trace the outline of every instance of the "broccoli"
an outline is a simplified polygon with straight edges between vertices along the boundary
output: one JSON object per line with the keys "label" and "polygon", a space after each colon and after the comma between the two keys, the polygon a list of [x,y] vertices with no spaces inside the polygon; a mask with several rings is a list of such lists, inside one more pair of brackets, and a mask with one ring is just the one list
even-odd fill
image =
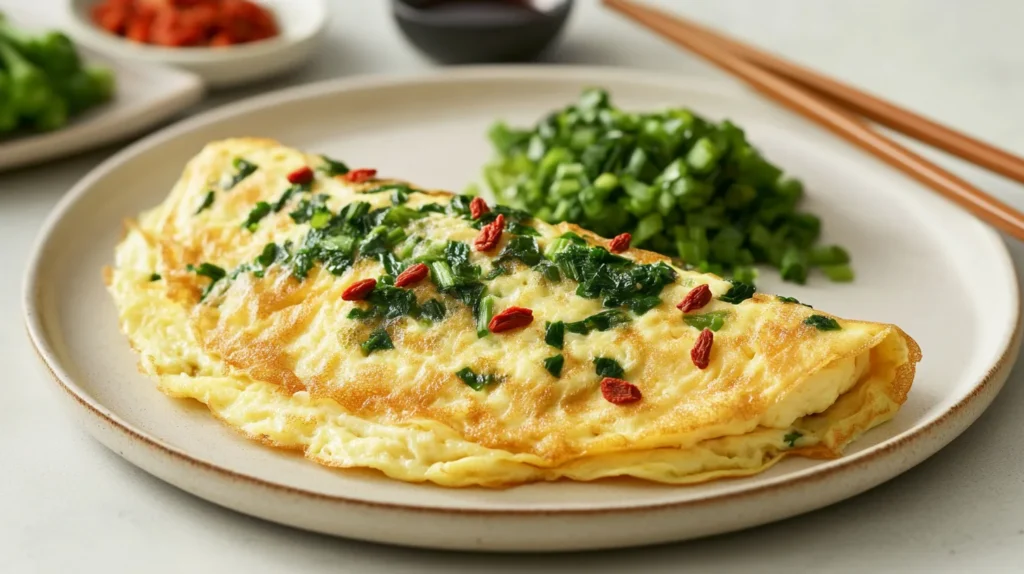
{"label": "broccoli", "polygon": [[68,104],[63,98],[55,96],[50,100],[48,105],[31,119],[31,123],[32,127],[39,131],[51,131],[62,127],[67,123],[69,115]]}
{"label": "broccoli", "polygon": [[19,112],[24,117],[33,117],[37,114],[46,110],[52,100],[56,97],[46,75],[38,68],[30,62],[8,43],[0,38],[0,63],[4,64],[11,80],[10,102]]}
{"label": "broccoli", "polygon": [[24,57],[44,71],[51,77],[58,77],[73,73],[81,67],[81,62],[77,49],[72,41],[64,33],[57,31],[48,31],[40,35],[34,36],[16,28],[0,14],[0,40],[4,40],[12,47],[20,52]]}
{"label": "broccoli", "polygon": [[17,127],[19,119],[19,115],[13,105],[11,105],[11,92],[12,88],[10,78],[2,68],[0,68],[0,133],[4,133],[13,130]]}
{"label": "broccoli", "polygon": [[115,87],[115,78],[108,68],[84,65],[74,44],[67,36],[57,30],[34,35],[18,29],[0,13],[0,135],[24,128],[39,131],[47,131],[57,129],[65,125],[70,117],[112,99]]}
{"label": "broccoli", "polygon": [[96,66],[87,66],[56,82],[56,89],[68,102],[71,114],[76,114],[84,110],[107,101],[113,96],[115,81],[112,73],[109,69]]}

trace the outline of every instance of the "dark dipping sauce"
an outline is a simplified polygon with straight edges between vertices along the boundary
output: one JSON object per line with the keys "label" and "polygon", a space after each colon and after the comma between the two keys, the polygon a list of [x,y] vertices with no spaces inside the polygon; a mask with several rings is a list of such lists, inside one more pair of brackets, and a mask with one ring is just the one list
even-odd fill
{"label": "dark dipping sauce", "polygon": [[570,0],[393,0],[393,11],[402,31],[417,48],[436,60],[445,63],[466,63],[523,61],[535,58],[553,42],[563,27],[574,3]]}

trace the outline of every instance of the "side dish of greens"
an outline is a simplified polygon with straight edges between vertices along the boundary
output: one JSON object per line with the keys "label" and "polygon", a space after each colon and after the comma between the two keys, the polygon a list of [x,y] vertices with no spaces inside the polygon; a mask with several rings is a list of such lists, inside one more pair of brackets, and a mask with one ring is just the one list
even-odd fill
{"label": "side dish of greens", "polygon": [[803,194],[802,184],[765,159],[747,140],[743,130],[727,120],[716,124],[682,107],[646,113],[627,112],[614,106],[605,90],[594,88],[585,90],[576,103],[552,112],[530,128],[514,128],[499,120],[488,133],[497,156],[484,167],[484,181],[500,203],[528,211],[550,223],[569,221],[609,238],[628,231],[632,236],[631,245],[679,258],[688,267],[750,283],[756,279],[755,264],[768,264],[780,271],[783,280],[803,284],[814,267],[836,282],[853,280],[849,255],[841,246],[817,244],[822,226],[818,216],[797,210]]}
{"label": "side dish of greens", "polygon": [[0,12],[0,138],[15,131],[49,131],[64,127],[71,117],[111,99],[116,84],[112,73],[108,68],[86,65],[81,59],[76,46],[66,35],[58,31],[35,33],[19,29]]}

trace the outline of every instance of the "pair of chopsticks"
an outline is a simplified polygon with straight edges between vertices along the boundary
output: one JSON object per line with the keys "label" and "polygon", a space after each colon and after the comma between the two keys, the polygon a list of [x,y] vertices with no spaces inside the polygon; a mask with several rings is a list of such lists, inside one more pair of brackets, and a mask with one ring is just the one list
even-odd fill
{"label": "pair of chopsticks", "polygon": [[1024,160],[997,148],[813,71],[747,45],[680,17],[626,0],[604,0],[605,5],[623,14],[669,40],[684,47],[744,81],[757,90],[797,113],[815,122],[948,198],[996,228],[1020,240],[1024,240],[1024,214],[975,187],[961,178],[934,164],[872,128],[865,118],[999,174],[1024,183]]}

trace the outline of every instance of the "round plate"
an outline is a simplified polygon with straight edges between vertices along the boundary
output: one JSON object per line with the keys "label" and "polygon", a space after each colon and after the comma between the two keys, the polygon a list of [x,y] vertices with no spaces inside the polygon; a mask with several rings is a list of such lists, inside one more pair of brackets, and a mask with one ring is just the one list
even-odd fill
{"label": "round plate", "polygon": [[214,89],[233,87],[263,79],[292,70],[312,56],[329,20],[326,0],[256,0],[272,12],[278,23],[280,33],[276,37],[263,41],[235,45],[223,48],[209,47],[172,48],[148,44],[140,44],[109,33],[96,25],[91,18],[91,9],[102,0],[63,0],[67,3],[68,21],[71,35],[85,46],[114,58],[144,63],[161,63],[187,70],[200,76],[207,87]]}
{"label": "round plate", "polygon": [[[150,473],[208,500],[242,512],[302,528],[367,540],[450,549],[544,551],[618,547],[685,539],[742,528],[792,516],[850,497],[901,473],[937,451],[972,423],[999,391],[1017,354],[1020,315],[1017,282],[1008,253],[997,234],[948,202],[808,124],[728,84],[620,70],[562,67],[484,67],[459,69],[429,76],[354,78],[281,91],[195,117],[137,143],[104,163],[79,183],[48,218],[29,268],[25,288],[26,319],[31,339],[78,417],[101,442]],[[185,164],[207,141],[234,136],[272,137],[286,145],[327,154],[426,186],[458,190],[474,179],[491,152],[484,133],[496,118],[524,124],[575,99],[583,86],[606,86],[616,103],[631,110],[683,105],[716,119],[728,117],[740,124],[769,158],[804,180],[808,190],[806,208],[823,216],[826,238],[849,247],[858,276],[853,284],[833,284],[815,277],[805,287],[780,283],[773,271],[762,274],[760,290],[787,294],[845,317],[897,323],[919,342],[925,354],[908,401],[894,420],[865,434],[841,459],[826,461],[788,459],[758,476],[684,487],[669,487],[631,481],[537,483],[505,490],[453,489],[394,481],[370,472],[331,470],[251,442],[217,422],[199,404],[168,399],[136,371],[136,358],[118,329],[115,311],[101,281],[101,267],[110,263],[123,219],[162,201]]]}

